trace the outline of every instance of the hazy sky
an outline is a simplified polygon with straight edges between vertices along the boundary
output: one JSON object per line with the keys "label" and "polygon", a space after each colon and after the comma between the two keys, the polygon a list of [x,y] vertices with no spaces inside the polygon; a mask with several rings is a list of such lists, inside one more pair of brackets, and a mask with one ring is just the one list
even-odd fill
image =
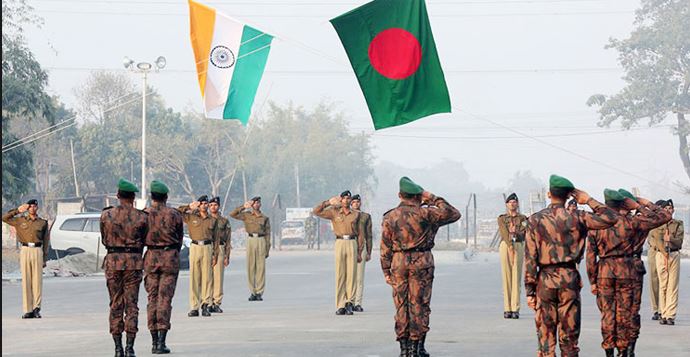
{"label": "hazy sky", "polygon": [[[640,187],[643,193],[681,198],[671,182],[688,182],[677,154],[677,138],[671,135],[672,119],[653,129],[644,124],[636,130],[622,133],[617,125],[607,130],[596,127],[597,113],[584,104],[593,93],[615,94],[624,85],[614,51],[603,49],[610,37],[622,38],[631,32],[637,0],[428,0],[427,5],[436,43],[450,92],[454,113],[422,119],[406,126],[382,130],[372,134],[377,159],[419,168],[446,158],[463,162],[471,177],[489,187],[504,187],[516,170],[530,170],[545,181],[551,172],[571,177],[575,184],[600,196],[603,187]],[[43,28],[27,30],[28,42],[38,59],[50,72],[50,89],[69,105],[74,105],[73,89],[82,83],[93,68],[123,71],[122,58],[126,55],[137,61],[151,61],[163,54],[169,63],[162,72],[150,75],[150,84],[158,89],[169,105],[178,110],[202,110],[190,41],[187,2],[179,0],[29,0],[45,21]],[[264,0],[237,0],[233,1],[200,1],[276,36],[254,107],[257,111],[266,98],[283,104],[290,101],[308,108],[323,100],[334,102],[347,114],[353,131],[374,133],[364,98],[339,40],[328,20],[366,1]],[[513,128],[544,141],[525,138],[500,126]],[[576,152],[582,157],[548,146],[544,142]],[[132,73],[134,82],[141,79]]]}

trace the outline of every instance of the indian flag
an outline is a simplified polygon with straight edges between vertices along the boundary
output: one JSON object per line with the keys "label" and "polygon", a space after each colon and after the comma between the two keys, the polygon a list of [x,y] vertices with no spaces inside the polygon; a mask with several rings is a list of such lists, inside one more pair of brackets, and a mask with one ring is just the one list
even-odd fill
{"label": "indian flag", "polygon": [[265,67],[273,37],[263,32],[239,22],[205,5],[189,0],[191,41],[195,57],[199,84],[204,103],[206,117],[214,119],[239,119],[243,125],[247,124],[258,87]]}

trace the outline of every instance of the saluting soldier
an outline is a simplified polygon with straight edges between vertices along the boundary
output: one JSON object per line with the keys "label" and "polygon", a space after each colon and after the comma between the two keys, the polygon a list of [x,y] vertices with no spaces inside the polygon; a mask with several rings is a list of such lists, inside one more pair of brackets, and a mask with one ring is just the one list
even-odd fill
{"label": "saluting soldier", "polygon": [[179,273],[180,258],[179,253],[183,243],[183,215],[175,209],[166,205],[169,189],[163,182],[153,180],[150,185],[151,206],[145,210],[148,214],[149,230],[145,240],[147,250],[144,256],[144,268],[145,274],[144,285],[148,295],[147,315],[148,319],[148,325],[152,338],[152,354],[165,354],[170,353],[170,349],[166,346],[167,333],[171,326],[170,322],[173,298]]}
{"label": "saluting soldier", "polygon": [[[650,304],[653,314],[651,318],[653,320],[659,320],[661,316],[658,303],[659,291],[659,286],[658,273],[656,267],[656,257],[660,254],[659,252],[652,243],[652,239],[651,235],[653,231],[650,231],[647,241],[649,245],[647,260],[650,282],[650,286],[649,290],[650,294]],[[664,200],[658,200],[654,204],[658,206],[664,203]]]}
{"label": "saluting soldier", "polygon": [[257,196],[234,209],[230,214],[232,218],[243,221],[248,236],[246,245],[248,284],[251,294],[248,301],[263,301],[262,297],[265,287],[265,262],[268,257],[271,246],[271,230],[269,218],[261,212],[261,197]]}
{"label": "saluting soldier", "polygon": [[203,195],[196,201],[188,205],[177,208],[183,215],[184,221],[188,226],[191,242],[189,257],[190,265],[190,287],[189,300],[191,309],[187,316],[191,317],[195,317],[199,316],[199,307],[201,307],[201,311],[202,316],[210,316],[209,306],[212,302],[211,296],[212,284],[212,267],[215,263],[214,240],[216,237],[216,219],[212,217],[208,214],[208,196]]}
{"label": "saluting soldier", "polygon": [[427,191],[407,177],[402,177],[399,181],[399,192],[400,204],[383,215],[382,236],[380,247],[380,260],[386,283],[393,287],[393,301],[396,307],[395,322],[396,339],[400,342],[400,356],[430,356],[425,347],[425,341],[429,328],[430,304],[435,265],[431,250],[434,246],[436,233],[440,227],[454,222],[460,219],[461,215],[459,211],[445,200]]}
{"label": "saluting soldier", "polygon": [[231,244],[231,227],[227,218],[223,217],[220,211],[220,198],[217,196],[211,199],[209,203],[209,209],[211,216],[217,220],[217,236],[215,240],[215,246],[214,250],[217,251],[215,262],[212,269],[213,278],[212,281],[212,304],[209,310],[212,313],[222,313],[223,311],[220,306],[222,304],[224,284],[224,268],[228,266],[232,247]]}
{"label": "saluting soldier", "polygon": [[596,297],[598,306],[601,312],[601,329],[603,340],[601,345],[607,356],[614,357],[614,347],[619,351],[618,356],[627,356],[632,343],[630,337],[633,330],[633,318],[630,308],[632,304],[634,295],[634,281],[636,274],[632,262],[632,258],[634,246],[634,238],[641,230],[645,232],[662,224],[668,220],[668,215],[663,214],[659,209],[653,210],[647,210],[637,215],[628,215],[630,211],[638,208],[640,201],[643,205],[647,203],[646,199],[633,197],[632,193],[607,189],[604,192],[605,204],[618,213],[617,221],[612,227],[601,230],[591,231],[588,236],[587,245],[587,270],[592,292]]}
{"label": "saluting soldier", "polygon": [[307,249],[313,249],[315,244],[316,236],[317,224],[317,220],[314,216],[311,211],[305,221],[305,232],[307,240]]}
{"label": "saluting soldier", "polygon": [[[105,207],[101,215],[100,220],[101,241],[108,251],[103,263],[110,300],[110,332],[114,339],[116,357],[135,357],[134,344],[136,335],[138,331],[138,304],[139,290],[143,275],[144,263],[142,257],[143,248],[148,231],[148,214],[134,207],[135,193],[139,191],[134,184],[124,179],[120,179],[118,183],[118,190],[117,195],[119,202],[118,207]],[[122,332],[126,332],[126,347],[123,352],[122,341]]]}
{"label": "saluting soldier", "polygon": [[[659,296],[658,300],[660,316],[660,324],[665,325],[674,325],[677,311],[680,262],[680,253],[679,251],[682,247],[684,235],[684,226],[681,220],[671,219],[669,222],[650,232],[650,242],[656,251],[656,270],[658,275],[659,289]],[[672,216],[674,212],[673,200],[661,201],[661,207]]]}
{"label": "saluting soldier", "polygon": [[[580,331],[581,302],[580,293],[582,283],[576,264],[582,260],[588,230],[610,228],[617,220],[617,213],[591,197],[585,192],[577,189],[568,179],[552,174],[549,181],[549,197],[552,204],[529,217],[526,238],[525,269],[525,287],[528,306],[536,312],[535,319],[538,341],[537,356],[555,356],[557,333],[562,357],[579,356],[578,342]],[[579,204],[588,204],[593,212],[579,210],[574,213],[567,212],[564,205],[571,194]]]}
{"label": "saluting soldier", "polygon": [[361,196],[357,194],[352,196],[351,207],[353,210],[360,213],[360,220],[364,227],[364,235],[365,249],[363,249],[360,255],[361,259],[357,265],[356,281],[355,288],[355,294],[353,311],[358,312],[364,312],[362,305],[364,285],[365,268],[366,262],[370,262],[373,242],[372,225],[371,214],[361,211]]}
{"label": "saluting soldier", "polygon": [[42,297],[42,275],[48,253],[49,241],[49,233],[48,222],[38,216],[38,200],[30,199],[27,203],[9,211],[2,216],[2,221],[15,228],[18,240],[21,245],[20,252],[20,267],[22,279],[22,304],[24,313],[21,318],[42,318],[40,313]]}
{"label": "saluting soldier", "polygon": [[350,205],[352,196],[350,191],[344,191],[339,196],[335,196],[319,204],[313,209],[313,213],[318,216],[331,221],[336,238],[335,247],[335,289],[336,315],[352,315],[355,296],[356,273],[357,269],[356,264],[362,261],[362,253],[364,246],[365,235],[364,228],[360,219],[360,213],[351,209]]}
{"label": "saluting soldier", "polygon": [[575,213],[576,210],[577,212],[578,206],[577,201],[574,199],[570,199],[572,200],[568,201],[566,208],[567,211],[571,213]]}
{"label": "saluting soldier", "polygon": [[514,192],[507,197],[505,201],[507,213],[499,216],[497,220],[501,238],[501,242],[499,246],[499,252],[501,263],[504,303],[504,318],[509,319],[519,319],[520,301],[521,271],[522,271],[524,255],[524,243],[527,224],[527,217],[519,213],[519,204],[518,197]]}

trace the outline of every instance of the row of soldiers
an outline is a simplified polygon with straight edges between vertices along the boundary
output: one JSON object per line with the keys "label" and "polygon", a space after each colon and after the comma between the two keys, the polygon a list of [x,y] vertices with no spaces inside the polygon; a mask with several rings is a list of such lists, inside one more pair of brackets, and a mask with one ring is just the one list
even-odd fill
{"label": "row of soldiers", "polygon": [[[652,294],[658,301],[653,319],[659,319],[661,324],[674,325],[678,297],[679,255],[683,237],[682,222],[671,219],[674,211],[672,200],[660,200],[654,203],[641,197],[637,197],[624,189],[604,191],[605,205],[599,202],[574,186],[568,179],[554,175],[550,179],[549,196],[552,204],[528,218],[518,212],[518,195],[512,194],[506,198],[507,213],[498,217],[504,301],[504,318],[519,318],[520,301],[519,297],[522,262],[525,256],[525,285],[529,306],[535,310],[538,340],[538,356],[555,356],[557,333],[562,356],[577,356],[579,352],[577,344],[580,331],[580,290],[582,286],[578,266],[586,249],[587,274],[601,314],[602,347],[607,356],[613,356],[616,348],[619,356],[634,356],[636,343],[640,330],[640,310],[643,280],[645,269],[641,256],[645,241],[650,241],[650,267],[654,267],[652,279],[659,278],[662,287],[657,294],[652,287]],[[577,209],[579,204],[590,206],[592,213]],[[570,195],[575,198],[565,204]]]}

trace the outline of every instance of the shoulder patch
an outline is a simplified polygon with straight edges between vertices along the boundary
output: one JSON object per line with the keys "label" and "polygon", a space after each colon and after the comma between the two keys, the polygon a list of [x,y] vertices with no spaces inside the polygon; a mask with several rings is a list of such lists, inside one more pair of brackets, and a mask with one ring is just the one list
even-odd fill
{"label": "shoulder patch", "polygon": [[389,210],[384,213],[383,216],[385,217],[386,215],[396,209],[394,208],[393,208]]}

